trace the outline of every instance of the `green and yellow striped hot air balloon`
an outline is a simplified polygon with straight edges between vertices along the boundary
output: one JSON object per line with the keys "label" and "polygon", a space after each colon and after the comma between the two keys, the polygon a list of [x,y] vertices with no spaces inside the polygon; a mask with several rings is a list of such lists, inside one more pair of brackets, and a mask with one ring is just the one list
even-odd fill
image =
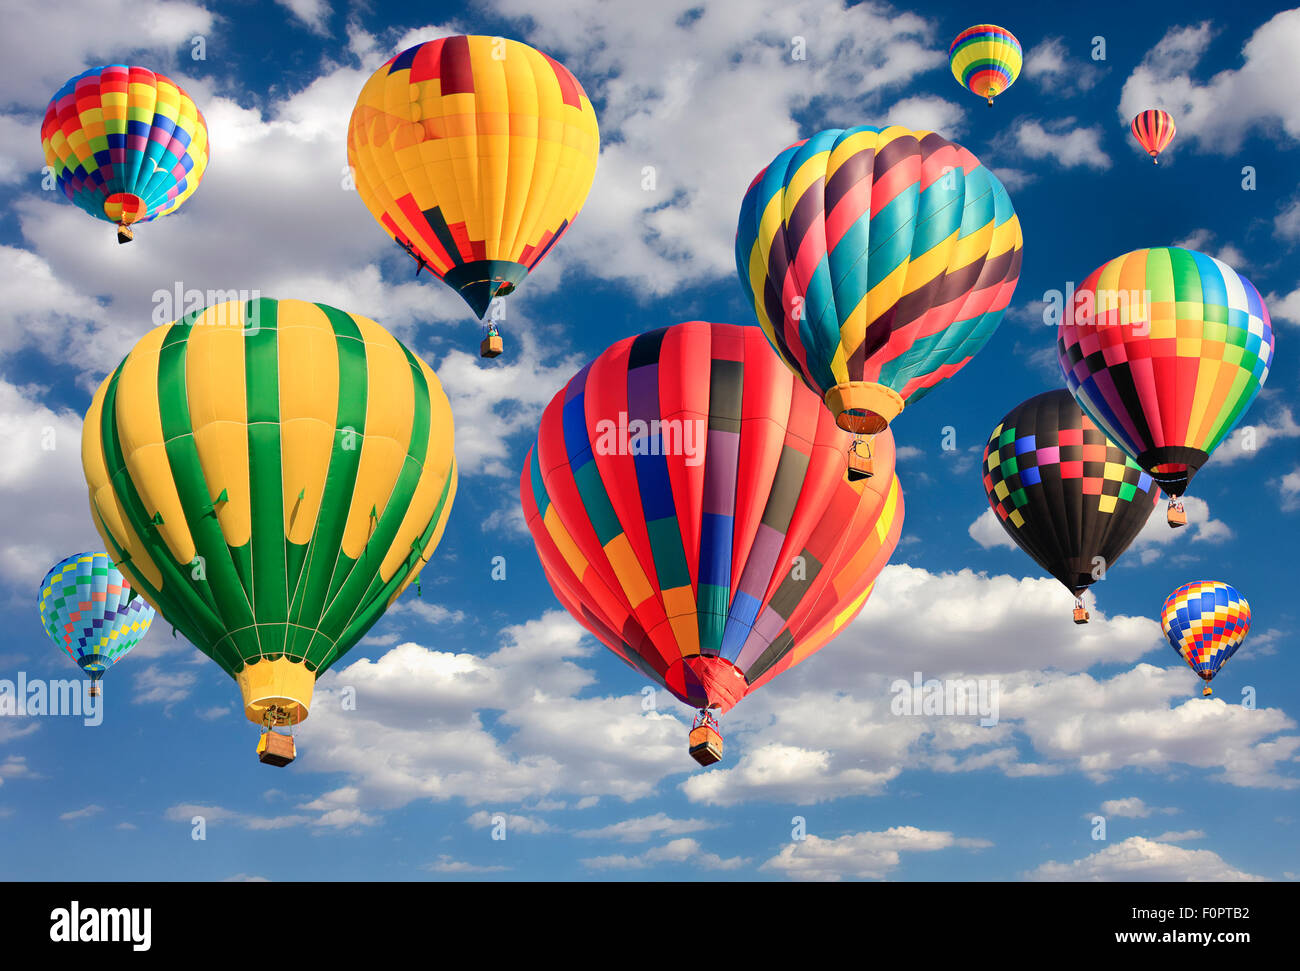
{"label": "green and yellow striped hot air balloon", "polygon": [[293,758],[292,740],[269,729],[301,722],[309,712],[315,680],[356,643],[416,576],[442,536],[457,486],[452,413],[446,396],[432,370],[374,321],[327,306],[294,300],[258,299],[217,304],[148,332],[99,388],[84,421],[82,455],[93,520],[113,559],[132,584],[172,625],[239,682],[246,716],[266,729],[259,750],[263,761],[282,765]]}

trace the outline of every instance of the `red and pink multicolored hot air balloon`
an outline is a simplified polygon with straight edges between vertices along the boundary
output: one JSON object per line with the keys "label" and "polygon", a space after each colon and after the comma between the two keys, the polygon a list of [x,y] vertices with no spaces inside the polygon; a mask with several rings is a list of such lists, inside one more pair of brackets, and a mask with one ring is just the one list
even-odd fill
{"label": "red and pink multicolored hot air balloon", "polygon": [[1136,140],[1151,157],[1154,164],[1158,164],[1158,156],[1172,141],[1177,131],[1172,115],[1160,109],[1148,109],[1135,116],[1131,123],[1131,130]]}
{"label": "red and pink multicolored hot air balloon", "polygon": [[904,510],[890,433],[877,437],[875,476],[849,482],[845,455],[849,440],[819,400],[784,367],[757,328],[693,322],[619,341],[580,371],[548,405],[521,476],[521,503],[546,576],[562,605],[616,655],[700,712],[691,747],[696,760],[707,765],[721,757],[721,740],[711,719],[826,644],[858,614],[899,539]]}
{"label": "red and pink multicolored hot air balloon", "polygon": [[116,64],[92,68],[66,82],[50,101],[42,126],[42,145],[47,165],[53,169],[60,189],[73,202],[94,217],[117,224],[119,243],[133,239],[132,224],[148,222],[175,211],[196,190],[208,165],[208,134],[203,116],[189,95],[171,79],[142,67]]}

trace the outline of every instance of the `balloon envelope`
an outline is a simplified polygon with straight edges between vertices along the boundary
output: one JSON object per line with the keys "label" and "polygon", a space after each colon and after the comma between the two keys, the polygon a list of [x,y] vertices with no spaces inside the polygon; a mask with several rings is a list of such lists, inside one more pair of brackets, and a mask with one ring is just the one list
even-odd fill
{"label": "balloon envelope", "polygon": [[71,201],[96,218],[119,224],[147,222],[174,211],[197,189],[208,164],[208,133],[202,114],[187,93],[169,78],[138,66],[117,64],[91,68],[66,82],[49,102],[42,126],[42,145],[46,162],[54,171],[60,189]]}
{"label": "balloon envelope", "polygon": [[1067,391],[1057,390],[1035,396],[1016,407],[993,429],[983,455],[983,479],[988,501],[1010,538],[1077,597],[1095,581],[1098,565],[1109,570],[1144,526],[1160,492],[1151,477],[1133,462],[1087,418]]}
{"label": "balloon envelope", "polygon": [[1018,219],[1002,184],[971,153],[934,132],[864,127],[820,132],[780,153],[754,180],[741,203],[735,258],[741,282],[765,334],[785,364],[824,399],[844,429],[870,434],[879,430],[910,401],[917,400],[959,370],[992,337],[1015,288],[1021,265],[1022,238]]}
{"label": "balloon envelope", "polygon": [[1176,132],[1176,126],[1172,117],[1169,113],[1160,109],[1148,109],[1135,116],[1131,122],[1131,130],[1135,138],[1147,153],[1154,159],[1172,142]]}
{"label": "balloon envelope", "polygon": [[950,46],[949,55],[952,74],[962,86],[992,103],[993,98],[1005,91],[1018,78],[1023,62],[1023,52],[1018,39],[1007,29],[991,24],[979,24],[966,29],[956,36]]}
{"label": "balloon envelope", "polygon": [[457,484],[449,403],[432,371],[376,322],[320,304],[260,299],[219,304],[148,332],[98,389],[83,424],[82,455],[94,523],[131,583],[187,638],[239,682],[248,718],[260,724],[270,712],[278,725],[305,719],[315,679],[357,642],[415,577],[443,534]]}
{"label": "balloon envelope", "polygon": [[493,298],[513,291],[572,224],[590,191],[600,146],[595,112],[580,83],[562,64],[527,45],[501,37],[453,36],[421,43],[396,55],[370,77],[359,96],[347,130],[348,158],[361,199],[383,230],[462,296],[481,319]]}
{"label": "balloon envelope", "polygon": [[1254,286],[1223,262],[1196,251],[1171,247],[1136,250],[1107,262],[1091,273],[1078,290],[1058,329],[1058,359],[1068,386],[1087,415],[1171,496],[1183,495],[1192,477],[1242,417],[1266,381],[1274,355],[1274,334],[1266,307]]}
{"label": "balloon envelope", "polygon": [[155,616],[154,608],[141,597],[133,596],[130,583],[114,566],[109,556],[101,552],[87,552],[66,557],[49,570],[39,587],[39,609],[43,626],[51,639],[96,682],[108,669],[135,647],[146,634]]}
{"label": "balloon envelope", "polygon": [[1209,682],[1243,642],[1250,629],[1251,613],[1249,604],[1233,586],[1219,581],[1202,581],[1183,584],[1173,591],[1166,600],[1161,615],[1162,628],[1171,646],[1204,681]]}
{"label": "balloon envelope", "polygon": [[898,541],[904,511],[890,434],[875,438],[876,476],[856,483],[845,479],[848,438],[818,401],[782,366],[756,328],[693,322],[619,341],[578,373],[548,406],[520,477],[521,501],[546,576],[561,603],[614,653],[690,706],[726,710],[755,688],[817,651],[856,616]]}

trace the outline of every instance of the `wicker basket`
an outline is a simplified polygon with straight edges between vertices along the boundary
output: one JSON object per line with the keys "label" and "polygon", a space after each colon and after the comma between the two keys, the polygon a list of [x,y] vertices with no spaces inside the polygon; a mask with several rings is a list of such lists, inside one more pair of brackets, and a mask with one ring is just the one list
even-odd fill
{"label": "wicker basket", "polygon": [[291,763],[296,757],[295,743],[292,736],[272,731],[262,733],[257,749],[259,759],[262,763],[281,767]]}
{"label": "wicker basket", "polygon": [[689,753],[701,766],[708,766],[721,760],[723,752],[723,741],[721,736],[711,725],[703,724],[692,729],[689,736]]}
{"label": "wicker basket", "polygon": [[488,336],[483,339],[480,346],[480,356],[483,358],[494,358],[500,355],[503,351],[503,339],[499,336]]}

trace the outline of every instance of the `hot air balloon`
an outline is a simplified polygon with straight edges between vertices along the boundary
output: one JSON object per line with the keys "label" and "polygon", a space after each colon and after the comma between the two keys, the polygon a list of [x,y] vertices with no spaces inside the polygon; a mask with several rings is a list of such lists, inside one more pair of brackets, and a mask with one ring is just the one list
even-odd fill
{"label": "hot air balloon", "polygon": [[1088,617],[1081,594],[1114,563],[1146,524],[1159,494],[1153,479],[1121,451],[1083,413],[1067,390],[1042,393],[1018,405],[993,429],[983,454],[983,482],[988,500],[1005,531],[1016,544],[1075,595],[1074,623],[1087,623]]}
{"label": "hot air balloon", "polygon": [[135,647],[146,634],[155,615],[154,609],[133,591],[129,583],[114,566],[109,556],[102,552],[86,552],[67,557],[53,566],[45,576],[39,588],[39,609],[43,627],[53,642],[70,656],[91,679],[90,696],[100,695],[99,681],[106,671]]}
{"label": "hot air balloon", "polygon": [[1244,597],[1232,585],[1217,581],[1187,582],[1174,590],[1165,601],[1161,616],[1162,628],[1172,647],[1205,682],[1203,696],[1212,695],[1210,682],[1243,642],[1250,628],[1251,609]]}
{"label": "hot air balloon", "polygon": [[1193,476],[1242,417],[1265,382],[1274,355],[1274,337],[1267,309],[1254,286],[1225,263],[1196,251],[1173,247],[1134,250],[1095,269],[1079,288],[1058,329],[1058,358],[1068,386],[1087,415],[1158,483],[1170,499],[1168,517],[1171,527],[1187,522],[1181,499]]}
{"label": "hot air balloon", "polygon": [[968,28],[957,35],[951,43],[949,53],[951,71],[957,82],[977,95],[987,98],[988,105],[992,106],[996,96],[1002,93],[1014,83],[1022,68],[1023,54],[1019,41],[1009,30],[992,24],[980,24]]}
{"label": "hot air balloon", "polygon": [[59,187],[70,200],[92,216],[116,224],[119,244],[133,239],[132,226],[173,212],[197,189],[208,164],[208,136],[204,117],[187,93],[171,79],[139,66],[113,64],[89,69],[66,82],[49,102],[40,133],[46,162],[55,173]]}
{"label": "hot air balloon", "polygon": [[617,342],[584,368],[550,401],[522,472],[520,488],[524,513],[547,579],[567,610],[621,659],[698,711],[690,753],[704,766],[722,757],[715,716],[822,647],[857,615],[898,541],[904,511],[891,434],[877,437],[877,476],[851,483],[845,476],[847,440],[815,394],[802,387],[780,363],[756,328],[692,321]]}
{"label": "hot air balloon", "polygon": [[416,576],[443,535],[456,488],[452,416],[446,396],[431,369],[374,321],[320,304],[260,299],[218,304],[149,331],[97,390],[84,422],[82,456],[94,523],[124,575],[172,625],[239,683],[246,717],[264,728],[258,754],[265,763],[283,765],[294,757],[293,738],[270,730],[301,723],[308,716],[315,680],[356,643]]}
{"label": "hot air balloon", "polygon": [[[361,199],[386,232],[415,259],[417,275],[424,267],[458,292],[481,320],[494,297],[512,293],[575,220],[591,187],[599,149],[599,134],[594,110],[580,83],[564,66],[547,55],[515,40],[484,36],[453,36],[425,42],[397,54],[370,77],[357,100],[347,132],[348,158]],[[503,347],[495,319],[479,350],[484,357],[496,357]]]}
{"label": "hot air balloon", "polygon": [[1172,141],[1176,132],[1176,127],[1172,116],[1165,111],[1158,109],[1148,109],[1135,116],[1131,123],[1131,130],[1136,140],[1151,157],[1154,164],[1158,164],[1158,156]]}
{"label": "hot air balloon", "polygon": [[[966,364],[994,333],[1015,288],[1021,266],[1022,240],[1019,222],[1003,186],[969,151],[932,132],[896,127],[826,130],[786,149],[752,181],[742,204],[736,241],[736,260],[741,283],[766,335],[786,365],[823,398],[841,427],[861,437],[877,434],[911,401],[919,399]],[[857,472],[869,474],[870,466],[855,462]]]}

